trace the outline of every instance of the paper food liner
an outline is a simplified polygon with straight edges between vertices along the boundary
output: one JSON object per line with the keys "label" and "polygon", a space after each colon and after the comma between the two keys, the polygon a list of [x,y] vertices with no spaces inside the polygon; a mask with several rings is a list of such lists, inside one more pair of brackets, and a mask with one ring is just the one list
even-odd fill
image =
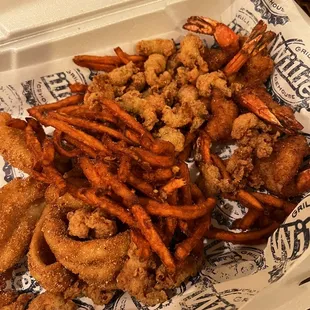
{"label": "paper food liner", "polygon": [[[207,310],[224,309],[229,310],[240,309],[257,294],[265,288],[284,278],[293,265],[301,262],[305,257],[309,256],[310,196],[304,195],[304,198],[292,213],[269,240],[267,245],[259,246],[240,246],[218,241],[207,240],[205,244],[206,266],[197,276],[175,290],[173,298],[154,307],[147,307],[125,293],[117,295],[108,306],[94,306],[87,297],[76,301],[80,309],[122,309],[126,310],[139,309],[176,309]],[[275,31],[277,35],[270,48],[270,54],[275,62],[275,70],[267,85],[275,100],[282,104],[288,105],[294,110],[296,118],[304,125],[304,132],[309,142],[310,136],[310,46],[306,36],[309,22],[302,17],[293,1],[279,0],[236,0],[218,19],[227,24],[238,33],[247,35],[261,18],[268,24],[268,29]],[[52,102],[70,95],[69,83],[89,83],[95,73],[87,69],[77,67],[70,58],[55,62],[47,66],[42,65],[32,69],[21,69],[6,73],[4,78],[0,82],[0,110],[11,113],[16,117],[23,117],[27,114],[26,109],[34,105]],[[21,293],[32,292],[37,293],[43,290],[27,270],[26,257],[13,271],[12,279],[7,283],[7,288],[11,288]],[[243,216],[247,210],[243,206],[221,199],[214,211],[213,216],[214,225],[228,227],[234,220]],[[3,185],[16,177],[23,176],[22,172],[12,167],[0,158],[2,167],[0,179]],[[232,148],[227,147],[220,156],[226,157],[231,155]],[[177,42],[184,33],[180,29],[180,37],[174,38]],[[202,36],[209,42],[209,38]]]}

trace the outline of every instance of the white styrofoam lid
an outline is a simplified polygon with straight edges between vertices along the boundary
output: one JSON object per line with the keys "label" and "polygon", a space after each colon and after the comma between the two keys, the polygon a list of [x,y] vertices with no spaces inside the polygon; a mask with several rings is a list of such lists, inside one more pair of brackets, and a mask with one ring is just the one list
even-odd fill
{"label": "white styrofoam lid", "polygon": [[39,32],[58,29],[67,25],[73,22],[79,22],[88,17],[97,13],[106,12],[126,7],[126,5],[139,2],[135,0],[90,0],[86,1],[66,0],[2,0],[0,3],[0,14],[1,18],[0,23],[0,44],[4,44],[14,40],[22,38],[26,36],[30,36]]}

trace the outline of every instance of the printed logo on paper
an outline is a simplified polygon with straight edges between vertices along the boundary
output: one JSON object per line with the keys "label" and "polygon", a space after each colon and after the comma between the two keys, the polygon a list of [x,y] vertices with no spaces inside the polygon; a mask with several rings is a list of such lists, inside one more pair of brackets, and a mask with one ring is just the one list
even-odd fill
{"label": "printed logo on paper", "polygon": [[217,241],[213,241],[205,246],[206,259],[207,265],[200,273],[201,278],[205,281],[206,278],[212,281],[212,283],[220,283],[226,281],[251,275],[265,268],[265,262],[263,252],[261,249],[246,246],[240,247],[225,242]]}
{"label": "printed logo on paper", "polygon": [[[281,278],[284,275],[288,261],[292,261],[298,258],[308,249],[310,240],[310,218],[307,218],[305,221],[299,220],[281,225],[278,230],[276,230],[270,239],[270,246],[272,255],[274,259],[276,265],[274,265],[273,270],[269,272],[270,276],[270,282],[274,282]],[[292,216],[293,218],[297,217],[298,213],[305,209],[310,207],[309,203],[305,201],[305,202],[301,204],[293,211]]]}
{"label": "printed logo on paper", "polygon": [[262,18],[268,21],[268,23],[275,25],[273,26],[280,25],[285,25],[288,21],[289,23],[289,18],[285,13],[283,6],[277,3],[277,0],[252,0],[250,1],[254,4],[255,10],[259,13],[260,13]]}
{"label": "printed logo on paper", "polygon": [[202,289],[198,291],[183,299],[180,304],[182,310],[236,310],[243,304],[251,299],[257,292],[256,290],[244,289],[231,289],[225,290],[221,292],[217,292],[214,288],[212,293],[211,291],[206,289]]}
{"label": "printed logo on paper", "polygon": [[14,178],[19,177],[23,178],[24,177],[24,173],[16,168],[14,168],[7,162],[6,161],[2,169],[2,170],[4,173],[4,180],[7,184],[8,183],[14,179]]}
{"label": "printed logo on paper", "polygon": [[230,201],[222,198],[220,197],[218,200],[217,204],[213,211],[212,216],[213,220],[215,218],[219,225],[224,225],[230,227],[235,220],[244,216],[246,212],[246,208],[237,202]]}
{"label": "printed logo on paper", "polygon": [[18,92],[12,85],[9,85],[5,86],[0,86],[0,112],[6,112],[12,115],[17,116],[22,116],[24,112],[24,106],[23,101]]}
{"label": "printed logo on paper", "polygon": [[298,39],[292,39],[286,40],[281,32],[277,34],[277,35],[270,50],[270,55],[275,63],[275,69],[271,79],[271,84],[274,95],[287,104],[296,112],[299,112],[303,108],[310,112],[310,68],[301,60],[306,57],[310,59],[310,51],[307,50],[302,40]]}
{"label": "printed logo on paper", "polygon": [[43,104],[47,103],[51,101],[55,101],[63,99],[66,97],[71,95],[71,92],[69,88],[69,85],[77,82],[85,84],[88,82],[81,70],[79,69],[75,69],[44,76],[37,80],[29,80],[22,83],[21,84],[23,88],[23,95],[25,96],[27,104],[31,106]]}

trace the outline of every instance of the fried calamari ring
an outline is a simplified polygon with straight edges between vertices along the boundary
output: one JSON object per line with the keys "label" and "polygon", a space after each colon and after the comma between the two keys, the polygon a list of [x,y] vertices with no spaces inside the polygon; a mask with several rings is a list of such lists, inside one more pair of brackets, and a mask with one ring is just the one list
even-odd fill
{"label": "fried calamari ring", "polygon": [[47,292],[44,293],[39,295],[29,304],[28,310],[48,310],[52,309],[63,310],[74,310],[78,309],[77,305],[72,301],[67,301],[59,294],[54,294]]}
{"label": "fried calamari ring", "polygon": [[128,232],[121,233],[111,238],[82,241],[75,240],[69,237],[67,231],[66,218],[66,214],[68,210],[55,208],[51,209],[43,225],[44,236],[49,246],[57,259],[61,264],[74,273],[79,275],[80,278],[86,282],[94,283],[104,289],[108,282],[113,281],[116,275],[121,269],[125,260],[127,252],[129,247],[130,239]]}
{"label": "fried calamari ring", "polygon": [[55,206],[48,205],[44,211],[39,221],[36,226],[31,242],[28,255],[28,266],[31,273],[40,284],[43,287],[48,291],[52,293],[61,293],[69,287],[71,286],[76,277],[68,270],[58,262],[56,261],[55,257],[46,243],[42,229],[45,218],[48,213],[50,208]]}
{"label": "fried calamari ring", "polygon": [[26,251],[31,240],[32,234],[35,227],[36,223],[40,217],[45,205],[43,200],[45,185],[30,178],[25,179],[15,179],[0,189],[0,272],[4,272],[18,262],[22,258]]}

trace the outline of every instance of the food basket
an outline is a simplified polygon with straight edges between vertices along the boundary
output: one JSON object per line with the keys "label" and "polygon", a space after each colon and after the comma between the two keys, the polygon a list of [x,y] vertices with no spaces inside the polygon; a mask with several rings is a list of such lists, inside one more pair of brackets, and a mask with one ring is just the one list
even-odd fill
{"label": "food basket", "polygon": [[[26,117],[26,109],[34,105],[52,102],[70,95],[69,85],[76,82],[85,83],[92,79],[94,72],[77,66],[72,62],[72,56],[79,54],[94,54],[101,55],[112,54],[114,46],[120,46],[127,52],[133,52],[134,43],[145,38],[169,38],[178,42],[185,33],[182,27],[188,16],[195,15],[204,15],[226,23],[238,33],[247,33],[262,18],[277,35],[271,46],[271,55],[277,65],[268,85],[269,90],[278,101],[292,107],[296,117],[304,126],[304,134],[310,142],[310,46],[309,33],[310,19],[293,0],[132,0],[84,1],[78,0],[56,1],[38,0],[12,1],[2,0],[0,6],[0,51],[1,55],[0,70],[0,109],[17,117]],[[188,283],[175,290],[175,297],[165,303],[152,307],[147,307],[126,294],[118,296],[113,302],[105,307],[93,306],[89,298],[79,301],[79,309],[104,309],[145,310],[150,309],[233,310],[288,309],[305,310],[310,308],[309,286],[310,276],[310,196],[304,195],[303,199],[283,224],[270,238],[266,246],[238,246],[216,241],[206,241],[206,268]],[[24,260],[14,268],[12,279],[6,285],[20,292],[38,292],[42,290],[29,273]],[[229,205],[223,201],[216,207],[214,216],[220,226],[241,216],[246,211],[235,205]],[[24,176],[22,172],[12,167],[1,158],[0,180],[3,185],[16,177]],[[292,78],[291,66],[301,71]],[[213,40],[206,36],[201,36],[211,45]],[[232,151],[227,148],[227,155]]]}

